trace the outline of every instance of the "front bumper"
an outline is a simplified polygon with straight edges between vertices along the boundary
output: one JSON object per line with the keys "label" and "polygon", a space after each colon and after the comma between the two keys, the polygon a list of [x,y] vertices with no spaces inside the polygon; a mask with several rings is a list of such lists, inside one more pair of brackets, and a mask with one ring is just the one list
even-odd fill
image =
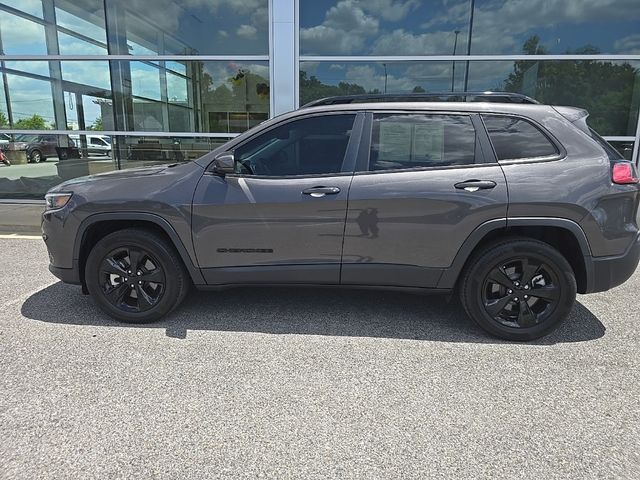
{"label": "front bumper", "polygon": [[79,274],[79,270],[76,264],[73,268],[62,268],[49,264],[49,271],[55,276],[63,282],[70,284],[81,285],[81,280]]}
{"label": "front bumper", "polygon": [[588,293],[592,293],[605,291],[620,285],[630,278],[635,271],[640,261],[640,233],[624,254],[619,256],[605,257],[591,257],[592,280]]}

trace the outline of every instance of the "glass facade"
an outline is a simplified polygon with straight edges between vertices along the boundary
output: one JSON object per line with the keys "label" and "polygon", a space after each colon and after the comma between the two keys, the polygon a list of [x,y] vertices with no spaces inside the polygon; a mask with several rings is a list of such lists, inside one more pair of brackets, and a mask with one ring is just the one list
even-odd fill
{"label": "glass facade", "polygon": [[640,2],[628,0],[543,1],[539,0],[188,0],[0,0],[0,147],[12,166],[0,166],[0,198],[41,198],[46,189],[65,178],[160,162],[190,160],[270,117],[322,97],[339,94],[501,90],[523,93],[546,103],[579,106],[590,111],[590,123],[628,158],[637,160],[640,100]]}

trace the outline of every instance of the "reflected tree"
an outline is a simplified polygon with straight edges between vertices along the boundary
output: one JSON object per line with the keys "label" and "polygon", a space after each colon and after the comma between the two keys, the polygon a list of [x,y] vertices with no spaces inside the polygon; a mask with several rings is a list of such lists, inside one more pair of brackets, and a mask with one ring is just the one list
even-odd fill
{"label": "reflected tree", "polygon": [[[638,102],[640,102],[640,82],[639,71],[627,62],[599,61],[594,60],[562,61],[544,61],[522,60],[514,62],[514,69],[504,81],[502,88],[506,91],[526,94],[545,104],[574,106],[587,109],[591,114],[589,124],[602,135],[635,135],[632,117],[637,115]],[[541,55],[549,53],[540,43],[540,37],[533,35],[523,45],[523,53]],[[595,46],[587,45],[578,49],[566,52],[570,54],[599,54],[599,50]],[[634,99],[634,87],[639,90]]]}

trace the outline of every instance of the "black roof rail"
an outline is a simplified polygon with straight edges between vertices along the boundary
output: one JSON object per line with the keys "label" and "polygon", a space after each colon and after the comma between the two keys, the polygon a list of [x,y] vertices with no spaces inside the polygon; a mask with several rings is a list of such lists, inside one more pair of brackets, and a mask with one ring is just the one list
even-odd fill
{"label": "black roof rail", "polygon": [[306,108],[316,106],[339,105],[339,104],[387,102],[485,102],[508,103],[533,104],[539,104],[539,102],[525,95],[517,93],[505,92],[483,91],[485,92],[455,92],[429,93],[385,94],[364,94],[327,97],[310,102],[300,108]]}

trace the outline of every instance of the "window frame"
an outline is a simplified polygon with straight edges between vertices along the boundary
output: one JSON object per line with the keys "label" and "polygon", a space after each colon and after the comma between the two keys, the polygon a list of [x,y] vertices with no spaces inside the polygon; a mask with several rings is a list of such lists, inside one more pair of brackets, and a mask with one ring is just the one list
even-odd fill
{"label": "window frame", "polygon": [[[469,111],[435,110],[425,110],[379,109],[366,111],[367,116],[358,155],[355,175],[383,174],[387,173],[447,170],[466,168],[475,168],[497,163],[495,157],[487,154],[489,148],[488,137],[477,112]],[[476,134],[474,163],[459,165],[443,165],[428,167],[414,167],[378,170],[370,170],[371,146],[373,138],[373,123],[375,114],[381,115],[390,114],[444,116],[464,116],[469,117]]]}
{"label": "window frame", "polygon": [[[567,154],[566,150],[556,137],[552,134],[538,122],[532,118],[517,114],[497,112],[481,112],[478,116],[482,124],[492,152],[497,162],[502,165],[505,164],[532,163],[555,161],[565,158]],[[527,122],[539,131],[556,149],[556,153],[552,155],[503,159],[499,159],[487,127],[483,118],[485,116],[512,117]]]}
{"label": "window frame", "polygon": [[[339,172],[319,174],[281,175],[261,175],[238,173],[230,173],[225,176],[232,178],[263,179],[287,179],[320,178],[353,175],[356,163],[356,156],[358,153],[363,131],[364,117],[364,113],[360,111],[354,110],[352,111],[335,111],[317,112],[291,117],[262,129],[234,144],[227,151],[235,153],[237,149],[241,147],[260,136],[287,124],[306,119],[325,116],[350,115],[354,116],[354,121],[350,137],[346,148],[344,157]],[[212,173],[213,163],[213,159],[207,168],[205,173]]]}

